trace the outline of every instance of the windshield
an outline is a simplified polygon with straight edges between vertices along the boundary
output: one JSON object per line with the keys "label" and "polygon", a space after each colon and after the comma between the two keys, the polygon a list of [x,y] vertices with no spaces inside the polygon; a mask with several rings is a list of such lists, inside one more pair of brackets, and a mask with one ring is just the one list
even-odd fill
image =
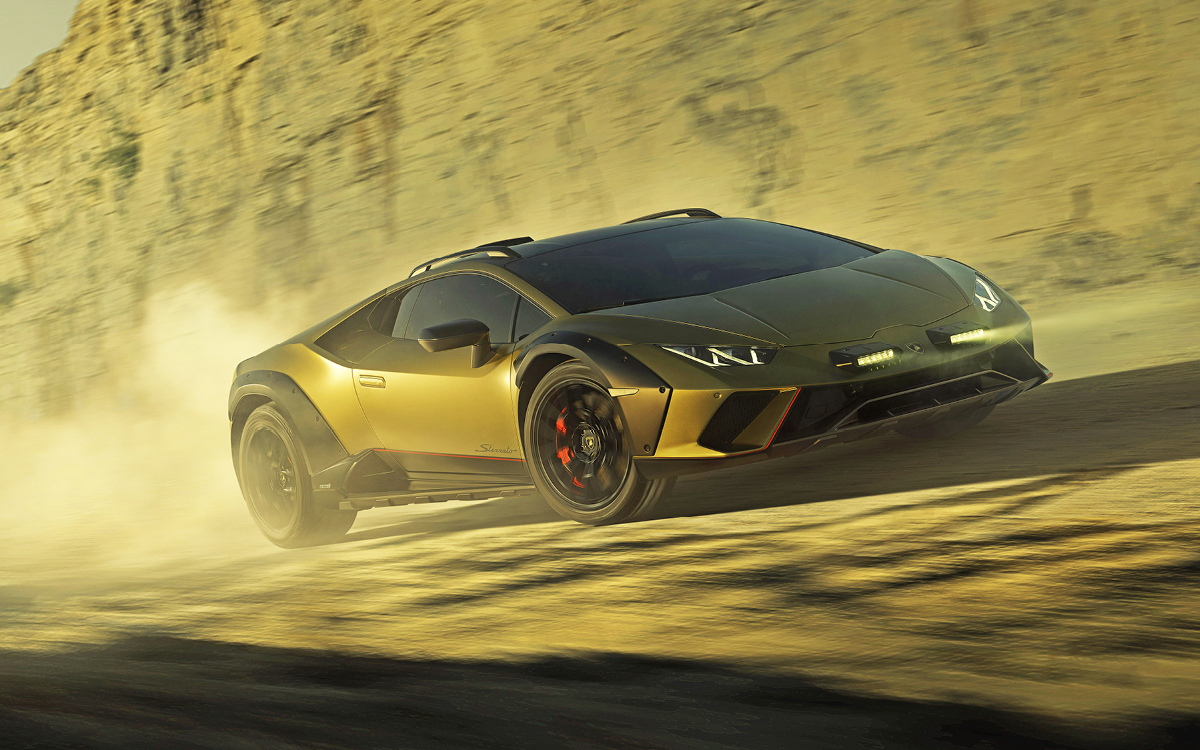
{"label": "windshield", "polygon": [[838,266],[874,254],[869,250],[842,240],[795,227],[749,219],[723,219],[674,225],[553,250],[506,264],[506,268],[534,285],[574,314],[594,310],[661,299],[707,294],[774,278]]}

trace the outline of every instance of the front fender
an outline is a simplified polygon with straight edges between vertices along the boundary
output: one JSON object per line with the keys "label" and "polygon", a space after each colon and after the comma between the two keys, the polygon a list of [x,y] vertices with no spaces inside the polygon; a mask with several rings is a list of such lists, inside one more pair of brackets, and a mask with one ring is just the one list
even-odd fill
{"label": "front fender", "polygon": [[631,436],[633,455],[653,455],[657,447],[672,390],[665,381],[644,364],[620,347],[595,336],[569,331],[556,331],[540,336],[521,350],[514,360],[515,375],[514,382],[519,390],[525,385],[526,376],[539,358],[546,356],[564,356],[584,362],[610,391],[636,391],[615,397]]}

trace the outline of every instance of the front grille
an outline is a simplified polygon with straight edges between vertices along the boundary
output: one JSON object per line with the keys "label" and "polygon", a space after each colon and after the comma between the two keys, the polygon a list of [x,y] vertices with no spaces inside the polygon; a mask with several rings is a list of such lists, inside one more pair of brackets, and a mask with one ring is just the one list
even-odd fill
{"label": "front grille", "polygon": [[733,442],[775,398],[779,391],[753,391],[737,392],[730,395],[713,416],[698,440],[699,444],[712,450],[727,452],[740,448]]}
{"label": "front grille", "polygon": [[872,422],[963,399],[1041,376],[1041,371],[1020,345],[1013,341],[989,351],[928,368],[851,384],[803,388],[781,425],[774,442],[780,443],[818,435],[843,427]]}

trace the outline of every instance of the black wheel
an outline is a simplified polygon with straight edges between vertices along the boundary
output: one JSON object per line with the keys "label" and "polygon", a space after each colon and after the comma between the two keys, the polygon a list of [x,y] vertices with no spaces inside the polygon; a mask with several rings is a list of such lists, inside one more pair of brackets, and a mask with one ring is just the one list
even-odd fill
{"label": "black wheel", "polygon": [[617,403],[591,370],[577,361],[562,363],[547,374],[531,395],[525,418],[524,439],[529,470],[535,486],[554,510],[564,517],[590,525],[611,524],[644,517],[659,500],[669,492],[674,483],[673,479],[649,481],[639,475],[633,463],[632,443]]}
{"label": "black wheel", "polygon": [[284,416],[271,404],[265,404],[252,412],[243,427],[239,450],[239,477],[242,491],[252,516],[262,532],[271,542],[286,549],[324,544],[341,538],[355,521],[356,511],[344,511],[316,506],[313,500],[307,466],[298,441]]}
{"label": "black wheel", "polygon": [[966,412],[922,423],[906,428],[896,428],[898,433],[907,437],[921,439],[929,439],[946,437],[954,435],[976,425],[988,416],[995,408],[995,404]]}

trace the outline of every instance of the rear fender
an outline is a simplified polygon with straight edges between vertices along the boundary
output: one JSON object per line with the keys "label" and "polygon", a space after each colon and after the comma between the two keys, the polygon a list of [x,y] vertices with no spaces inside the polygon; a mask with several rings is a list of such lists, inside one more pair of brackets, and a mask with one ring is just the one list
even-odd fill
{"label": "rear fender", "polygon": [[289,376],[274,371],[260,370],[243,373],[237,377],[231,389],[229,411],[232,424],[231,445],[235,467],[239,469],[238,456],[242,427],[253,409],[268,401],[272,402],[288,421],[298,437],[310,473],[318,473],[347,458],[349,454],[308,396]]}

